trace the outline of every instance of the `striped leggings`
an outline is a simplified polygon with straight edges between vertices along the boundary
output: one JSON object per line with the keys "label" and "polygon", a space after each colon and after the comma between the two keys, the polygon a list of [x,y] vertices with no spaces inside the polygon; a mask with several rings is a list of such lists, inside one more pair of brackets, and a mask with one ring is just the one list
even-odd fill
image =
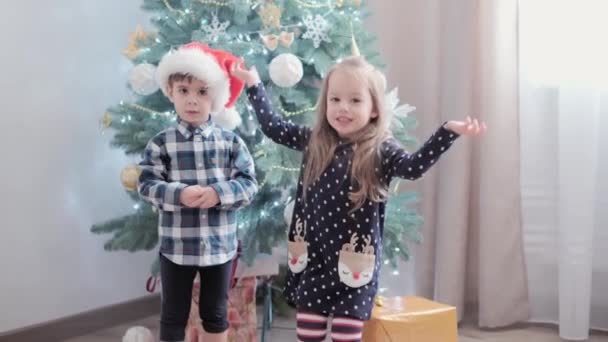
{"label": "striped leggings", "polygon": [[[328,317],[312,313],[298,312],[296,317],[297,321],[297,334],[298,342],[321,342],[326,340]],[[363,322],[357,319],[345,317],[334,317],[331,321],[331,339],[335,342],[361,342]]]}

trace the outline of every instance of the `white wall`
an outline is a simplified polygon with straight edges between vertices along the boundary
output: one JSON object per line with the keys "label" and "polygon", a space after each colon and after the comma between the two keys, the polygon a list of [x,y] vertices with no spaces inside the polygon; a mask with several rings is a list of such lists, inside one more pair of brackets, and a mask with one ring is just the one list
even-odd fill
{"label": "white wall", "polygon": [[119,53],[127,44],[127,35],[138,24],[148,25],[148,19],[139,8],[141,1],[105,0],[62,0],[48,1],[20,0],[0,11],[0,36],[1,56],[0,99],[2,116],[0,120],[2,153],[0,172],[0,214],[2,231],[0,241],[0,333],[146,295],[144,285],[154,253],[110,253],[103,251],[103,244],[107,237],[94,235],[89,231],[91,224],[115,217],[130,210],[131,203],[119,183],[119,170],[129,161],[120,150],[109,149],[109,134],[101,135],[98,121],[107,106],[116,103],[126,96],[125,79],[132,64]]}

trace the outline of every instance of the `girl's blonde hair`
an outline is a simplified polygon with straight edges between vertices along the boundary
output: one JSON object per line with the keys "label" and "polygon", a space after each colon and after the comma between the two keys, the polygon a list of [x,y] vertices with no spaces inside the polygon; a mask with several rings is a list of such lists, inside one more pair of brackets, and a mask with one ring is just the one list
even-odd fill
{"label": "girl's blonde hair", "polygon": [[303,175],[304,196],[305,198],[308,187],[318,179],[331,162],[340,139],[337,133],[330,125],[326,118],[329,79],[336,70],[343,70],[351,74],[355,79],[365,83],[372,99],[372,111],[378,114],[359,132],[352,139],[354,155],[352,164],[349,171],[354,184],[353,191],[349,193],[349,198],[354,204],[354,209],[358,209],[365,203],[366,199],[376,202],[385,200],[388,193],[388,185],[385,179],[381,179],[381,172],[382,168],[380,150],[382,142],[391,135],[388,127],[390,120],[384,106],[384,97],[386,85],[386,80],[383,74],[363,58],[358,56],[346,58],[331,68],[323,81],[321,92],[317,105],[315,126],[313,128],[307,151],[305,169]]}

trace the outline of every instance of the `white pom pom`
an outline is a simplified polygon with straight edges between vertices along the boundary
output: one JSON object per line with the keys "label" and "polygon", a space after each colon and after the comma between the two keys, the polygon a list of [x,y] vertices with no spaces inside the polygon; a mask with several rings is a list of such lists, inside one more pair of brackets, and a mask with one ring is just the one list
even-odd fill
{"label": "white pom pom", "polygon": [[286,206],[284,210],[284,219],[287,225],[290,227],[294,209],[295,201],[291,200]]}
{"label": "white pom pom", "polygon": [[269,73],[272,80],[277,86],[288,88],[293,86],[301,80],[303,75],[303,67],[299,58],[292,54],[288,53],[282,53],[274,58],[269,65]]}
{"label": "white pom pom", "polygon": [[154,336],[150,330],[144,327],[140,326],[135,326],[128,329],[122,339],[122,342],[154,342],[156,341]]}
{"label": "white pom pom", "polygon": [[157,91],[159,88],[158,84],[156,83],[155,76],[156,67],[154,65],[146,63],[142,63],[134,67],[131,71],[129,77],[129,83],[134,92],[140,95],[149,95]]}
{"label": "white pom pom", "polygon": [[240,114],[232,107],[221,112],[215,113],[211,113],[211,120],[215,123],[224,128],[229,130],[233,130],[241,124],[242,120]]}

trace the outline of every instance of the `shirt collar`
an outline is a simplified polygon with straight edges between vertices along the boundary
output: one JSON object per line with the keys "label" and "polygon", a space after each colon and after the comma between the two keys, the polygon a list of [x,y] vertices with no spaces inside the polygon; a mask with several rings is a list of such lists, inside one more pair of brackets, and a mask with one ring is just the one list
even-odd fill
{"label": "shirt collar", "polygon": [[177,129],[186,139],[190,139],[193,134],[199,134],[204,136],[205,138],[209,136],[215,124],[210,120],[198,126],[192,125],[192,124],[178,118],[178,124]]}

